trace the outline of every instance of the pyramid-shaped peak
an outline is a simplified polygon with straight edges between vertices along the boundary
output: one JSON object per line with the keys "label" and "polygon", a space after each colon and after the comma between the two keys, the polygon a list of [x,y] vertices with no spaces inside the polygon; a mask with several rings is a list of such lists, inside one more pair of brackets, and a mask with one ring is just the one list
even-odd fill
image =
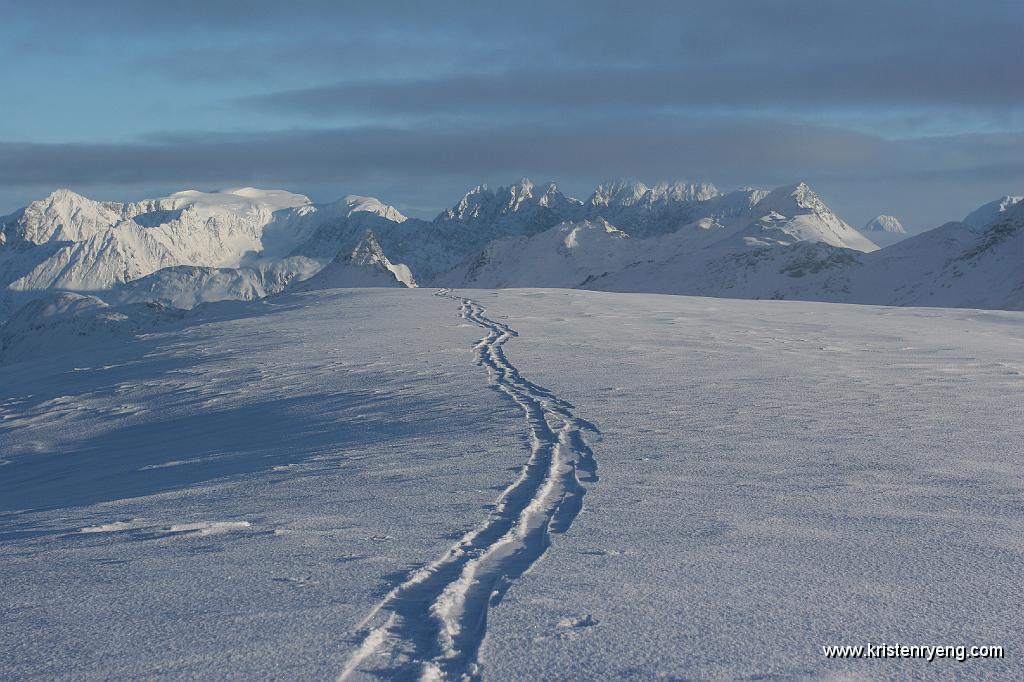
{"label": "pyramid-shaped peak", "polygon": [[121,220],[123,205],[115,203],[99,202],[62,187],[42,199],[34,201],[16,214],[18,220],[7,235],[15,238],[39,244],[51,241],[80,241],[110,228]]}
{"label": "pyramid-shaped peak", "polygon": [[534,193],[537,188],[530,179],[524,178],[520,181],[507,186],[501,186],[494,192],[485,184],[478,185],[464,195],[458,203],[438,215],[436,221],[481,222],[489,222],[508,219],[512,214],[517,214],[523,211],[531,215],[537,207],[547,207],[568,201],[558,190],[554,183],[547,184],[541,194]]}
{"label": "pyramid-shaped peak", "polygon": [[905,234],[906,231],[899,219],[892,215],[880,214],[867,222],[862,230],[865,232],[882,232],[896,234]]}
{"label": "pyramid-shaped peak", "polygon": [[794,210],[808,210],[818,212],[831,212],[821,199],[810,187],[806,182],[801,181],[795,184],[782,186],[771,191],[757,204],[768,210],[779,210],[782,214],[788,215]]}
{"label": "pyramid-shaped peak", "polygon": [[63,213],[69,213],[86,207],[105,208],[111,210],[119,210],[120,204],[96,201],[67,188],[60,188],[53,191],[42,199],[31,202],[27,208],[38,211],[55,211]]}
{"label": "pyramid-shaped peak", "polygon": [[532,180],[524,177],[517,183],[512,184],[508,190],[514,194],[531,195],[535,186]]}
{"label": "pyramid-shaped peak", "polygon": [[49,203],[76,202],[85,202],[96,203],[84,196],[68,188],[58,188],[53,191],[41,201]]}
{"label": "pyramid-shaped peak", "polygon": [[372,230],[367,230],[345,260],[356,265],[366,265],[385,264],[389,262],[375,234]]}

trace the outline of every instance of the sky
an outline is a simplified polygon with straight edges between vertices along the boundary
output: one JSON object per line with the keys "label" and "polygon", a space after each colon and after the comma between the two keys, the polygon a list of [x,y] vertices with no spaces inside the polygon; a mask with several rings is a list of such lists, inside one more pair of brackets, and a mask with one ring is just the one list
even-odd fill
{"label": "sky", "polygon": [[1024,1],[870,1],[536,2],[206,2],[145,3],[108,0],[102,3],[5,3],[0,30],[0,215],[63,186],[100,200],[135,200],[188,188],[209,189],[246,185],[290,189],[327,202],[352,193],[376,196],[409,214],[430,218],[476,184],[506,185],[523,177],[557,182],[564,192],[585,198],[597,183],[611,179],[710,181],[723,190],[744,186],[772,187],[806,180],[838,213],[857,227],[878,213],[895,214],[914,232],[937,226],[1004,194],[1024,194]]}

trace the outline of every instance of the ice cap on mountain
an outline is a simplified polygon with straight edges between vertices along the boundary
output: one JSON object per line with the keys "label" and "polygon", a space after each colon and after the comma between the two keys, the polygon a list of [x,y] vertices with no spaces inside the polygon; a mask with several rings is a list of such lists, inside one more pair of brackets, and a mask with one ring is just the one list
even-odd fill
{"label": "ice cap on mountain", "polygon": [[408,218],[395,208],[382,202],[376,198],[372,197],[357,195],[347,195],[343,200],[348,210],[347,216],[351,216],[354,213],[370,213],[394,222],[399,223],[406,221]]}

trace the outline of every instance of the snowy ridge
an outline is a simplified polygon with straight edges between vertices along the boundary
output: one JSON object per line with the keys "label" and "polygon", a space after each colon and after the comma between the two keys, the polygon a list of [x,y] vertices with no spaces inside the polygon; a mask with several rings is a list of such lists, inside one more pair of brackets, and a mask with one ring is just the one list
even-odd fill
{"label": "snowy ridge", "polygon": [[1024,200],[1024,196],[1012,196],[1008,195],[983,205],[966,216],[961,222],[975,229],[983,228],[991,224],[1016,206],[1020,205]]}
{"label": "snowy ridge", "polygon": [[476,346],[477,364],[487,367],[491,384],[521,407],[529,428],[530,455],[518,478],[502,492],[485,524],[469,532],[437,562],[417,571],[388,594],[363,621],[364,639],[337,679],[341,682],[362,671],[436,680],[480,679],[482,671],[476,658],[485,633],[488,607],[498,602],[514,581],[548,550],[551,532],[565,532],[581,509],[586,490],[581,481],[597,482],[597,464],[582,431],[600,434],[593,425],[572,415],[572,406],[524,378],[504,355],[503,345],[517,334],[512,328],[486,317],[484,308],[472,300],[455,296],[448,289],[437,293],[459,302],[461,316],[488,331]]}
{"label": "snowy ridge", "polygon": [[[971,212],[957,228],[942,227],[908,239],[895,217],[879,216],[859,232],[841,218],[803,181],[771,190],[746,188],[723,193],[709,183],[681,181],[653,185],[621,181],[599,185],[586,202],[564,195],[554,183],[539,186],[527,179],[495,190],[481,184],[431,222],[408,217],[378,199],[353,194],[323,205],[287,191],[238,188],[215,192],[183,191],[161,198],[126,204],[93,201],[63,189],[0,220],[0,319],[44,290],[82,291],[115,301],[148,301],[183,307],[224,299],[251,300],[293,289],[411,285],[470,287],[544,286],[753,298],[783,298],[906,305],[1016,307],[1019,269],[1013,266],[1016,239],[998,239],[981,259],[970,257],[970,278],[955,274],[977,238],[1021,205],[1021,196],[1006,196]],[[983,261],[999,262],[994,270],[978,266]]]}

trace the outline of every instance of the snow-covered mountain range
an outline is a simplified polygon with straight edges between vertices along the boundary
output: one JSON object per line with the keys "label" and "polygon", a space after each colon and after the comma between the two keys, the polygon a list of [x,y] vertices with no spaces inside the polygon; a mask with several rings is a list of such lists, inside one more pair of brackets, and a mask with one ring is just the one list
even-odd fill
{"label": "snow-covered mountain range", "polygon": [[206,301],[261,298],[290,288],[356,286],[563,287],[753,298],[786,298],[907,305],[963,306],[1016,309],[1024,307],[1024,219],[1021,197],[1003,197],[954,222],[879,250],[876,240],[885,244],[906,234],[896,217],[880,215],[859,232],[839,217],[804,183],[769,190],[745,188],[723,193],[706,182],[661,183],[618,182],[601,185],[584,201],[565,195],[553,183],[541,186],[527,180],[505,187],[477,186],[431,221],[410,218],[375,198],[353,195],[325,205],[287,191],[240,188],[213,192],[183,191],[161,198],[128,203],[96,202],[64,188],[0,220],[0,319],[20,305],[52,290],[86,292],[112,304],[154,302],[185,309]]}

